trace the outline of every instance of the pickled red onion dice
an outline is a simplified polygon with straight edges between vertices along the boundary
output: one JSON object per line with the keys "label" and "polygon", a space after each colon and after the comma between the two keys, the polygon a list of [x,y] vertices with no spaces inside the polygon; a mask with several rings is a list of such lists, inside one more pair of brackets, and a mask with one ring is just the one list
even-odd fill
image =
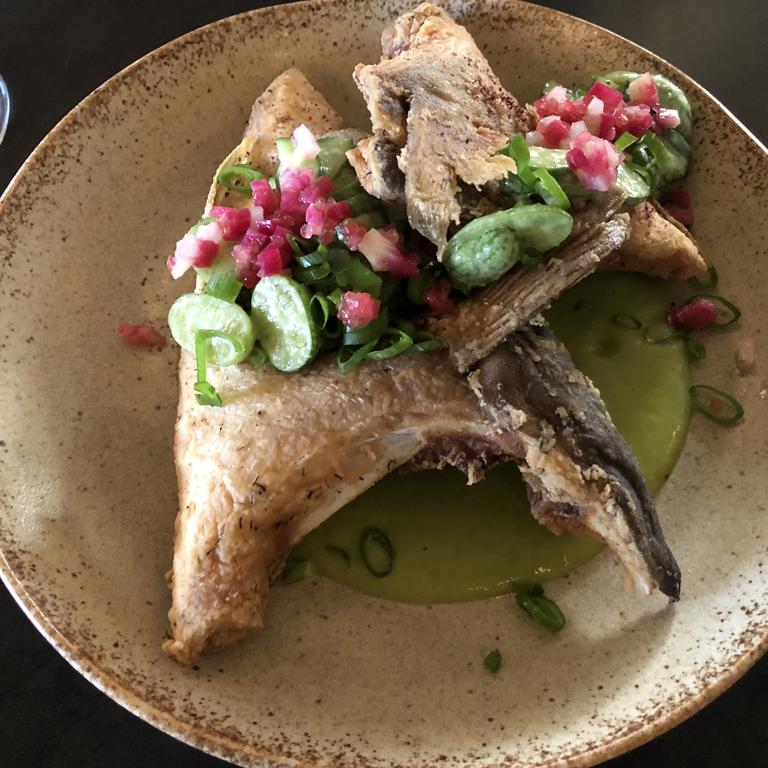
{"label": "pickled red onion dice", "polygon": [[564,121],[572,123],[583,120],[587,108],[584,97],[576,100],[567,100],[564,104],[560,112],[560,116]]}
{"label": "pickled red onion dice", "polygon": [[424,298],[429,310],[429,313],[433,315],[442,315],[447,313],[453,309],[454,305],[454,301],[450,296],[451,286],[447,279],[441,279],[427,291]]}
{"label": "pickled red onion dice", "polygon": [[621,92],[599,81],[594,83],[585,96],[585,101],[588,105],[593,98],[599,99],[603,105],[604,111],[609,112],[613,111],[623,103],[623,96]]}
{"label": "pickled red onion dice", "polygon": [[232,251],[232,258],[240,279],[246,287],[251,288],[255,286],[259,278],[258,272],[260,267],[258,256],[261,251],[269,242],[269,235],[254,229],[249,229],[239,244],[235,245]]}
{"label": "pickled red onion dice", "polygon": [[243,237],[251,225],[251,211],[247,208],[233,208],[221,206],[214,206],[211,210],[211,215],[216,218],[222,231],[223,239],[228,241],[239,240]]}
{"label": "pickled red onion dice", "polygon": [[157,330],[146,324],[132,324],[120,323],[117,329],[118,333],[126,344],[133,346],[139,346],[151,348],[163,348],[166,343],[166,339]]}
{"label": "pickled red onion dice", "polygon": [[659,95],[657,86],[652,76],[648,73],[644,73],[631,82],[628,87],[628,93],[631,103],[638,104],[645,104],[655,111],[659,106]]}
{"label": "pickled red onion dice", "polygon": [[321,198],[307,206],[306,222],[301,229],[301,235],[306,238],[317,237],[321,244],[328,245],[336,236],[336,226],[351,215],[349,204],[345,201],[338,202],[331,198]]}
{"label": "pickled red onion dice", "polygon": [[337,317],[347,328],[354,329],[366,327],[379,316],[380,301],[367,292],[354,292],[348,291],[343,294],[337,311]]}
{"label": "pickled red onion dice", "polygon": [[283,255],[279,246],[273,243],[269,243],[258,255],[258,262],[259,266],[258,273],[258,277],[262,278],[283,273],[285,267]]}
{"label": "pickled red onion dice", "polygon": [[299,194],[299,198],[300,202],[309,204],[323,198],[329,197],[333,190],[333,184],[329,176],[320,176],[317,180],[301,190]]}
{"label": "pickled red onion dice", "polygon": [[656,118],[657,125],[664,129],[672,129],[678,127],[680,124],[680,119],[678,111],[679,110],[673,109],[660,108],[657,113]]}
{"label": "pickled red onion dice", "polygon": [[197,227],[194,232],[195,237],[202,241],[210,241],[217,244],[221,243],[224,238],[222,228],[218,221],[212,221],[198,226]]}
{"label": "pickled red onion dice", "polygon": [[555,116],[541,118],[536,127],[536,131],[531,133],[526,134],[526,140],[530,145],[541,146],[547,148],[554,149],[567,147],[567,141],[569,134],[570,127],[568,123]]}
{"label": "pickled red onion dice", "polygon": [[386,234],[376,229],[370,229],[359,243],[359,250],[367,259],[374,271],[381,272],[389,272],[396,277],[416,277],[418,273],[418,256],[414,254],[405,254],[398,245],[391,240]]}
{"label": "pickled red onion dice", "polygon": [[600,191],[607,191],[616,181],[618,167],[622,160],[622,154],[616,150],[611,142],[594,136],[586,132],[579,135],[572,143],[572,148],[566,155],[566,160],[569,166],[584,187]]}
{"label": "pickled red onion dice", "polygon": [[706,299],[699,299],[687,304],[677,307],[671,307],[667,315],[667,322],[674,328],[679,330],[684,329],[700,330],[710,327],[716,323],[717,317],[717,308],[714,302]]}
{"label": "pickled red onion dice", "polygon": [[565,87],[561,86],[556,86],[533,103],[538,116],[542,118],[550,116],[559,116],[564,105],[567,100],[567,91]]}
{"label": "pickled red onion dice", "polygon": [[628,132],[639,138],[653,127],[653,117],[651,113],[650,107],[644,104],[627,105],[618,111],[614,119],[617,134]]}
{"label": "pickled red onion dice", "polygon": [[263,216],[268,218],[273,215],[280,205],[280,193],[271,187],[267,179],[259,179],[250,183],[254,204],[262,209]]}
{"label": "pickled red onion dice", "polygon": [[[189,268],[194,267],[202,268],[210,266],[218,255],[219,247],[218,243],[210,240],[200,239],[197,234],[187,233],[182,239],[177,242],[174,254],[167,261],[168,268],[173,278],[177,279],[184,275]],[[203,229],[199,227],[198,232]]]}
{"label": "pickled red onion dice", "polygon": [[312,184],[314,177],[314,172],[310,169],[304,168],[286,169],[280,177],[280,206],[281,212],[290,216],[304,217],[308,203],[301,200],[301,192]]}
{"label": "pickled red onion dice", "polygon": [[351,251],[358,251],[361,242],[368,230],[357,222],[350,220],[340,224],[337,228],[337,233],[346,246]]}
{"label": "pickled red onion dice", "polygon": [[282,266],[286,267],[290,262],[293,257],[293,250],[287,238],[288,236],[293,234],[293,232],[280,224],[276,224],[270,238],[271,243],[279,248],[283,262]]}
{"label": "pickled red onion dice", "polygon": [[601,99],[595,97],[588,102],[586,111],[583,120],[589,132],[596,136],[600,136],[602,124],[603,119],[604,105]]}
{"label": "pickled red onion dice", "polygon": [[315,137],[309,128],[305,124],[301,124],[293,131],[292,138],[295,147],[294,156],[294,160],[300,163],[305,161],[314,159],[320,152],[320,147]]}

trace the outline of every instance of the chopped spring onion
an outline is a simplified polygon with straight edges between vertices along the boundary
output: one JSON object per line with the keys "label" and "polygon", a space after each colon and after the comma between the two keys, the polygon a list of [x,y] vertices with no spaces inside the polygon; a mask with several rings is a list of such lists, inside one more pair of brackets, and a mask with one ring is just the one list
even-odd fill
{"label": "chopped spring onion", "polygon": [[354,350],[348,357],[346,355],[351,348],[343,346],[339,348],[337,355],[337,364],[342,373],[347,373],[353,369],[363,361],[367,355],[376,345],[378,338]]}
{"label": "chopped spring onion", "polygon": [[222,168],[218,173],[215,180],[227,189],[244,194],[251,194],[250,182],[264,178],[264,175],[247,164],[241,164]]}
{"label": "chopped spring onion", "polygon": [[[699,384],[691,386],[689,390],[693,409],[699,411],[717,423],[726,426],[733,426],[744,416],[744,409],[740,402],[728,393],[708,385]],[[725,413],[722,409],[723,404],[727,404],[729,408]]]}
{"label": "chopped spring onion", "polygon": [[483,663],[486,668],[493,674],[496,674],[500,668],[502,659],[499,649],[494,649],[485,656]]}
{"label": "chopped spring onion", "polygon": [[741,316],[741,310],[733,303],[721,296],[713,294],[699,294],[689,298],[684,304],[690,304],[699,300],[707,300],[718,304],[730,313],[730,317],[724,322],[715,322],[715,327],[723,328],[731,325],[737,321]]}
{"label": "chopped spring onion", "polygon": [[629,315],[617,314],[611,318],[612,323],[617,326],[633,330],[641,329],[642,325],[641,321],[637,318]]}
{"label": "chopped spring onion", "polygon": [[306,576],[311,575],[313,571],[311,562],[304,560],[289,560],[283,573],[283,580],[285,584],[293,584],[303,580]]}
{"label": "chopped spring onion", "polygon": [[535,620],[551,632],[559,632],[566,625],[566,619],[560,608],[551,600],[544,596],[542,587],[537,584],[531,590],[516,592],[516,599],[519,605]]}
{"label": "chopped spring onion", "polygon": [[307,268],[320,265],[327,262],[328,250],[327,246],[321,245],[316,250],[305,254],[297,255],[297,260],[302,267]]}
{"label": "chopped spring onion", "polygon": [[536,186],[538,191],[545,203],[565,209],[570,208],[570,201],[560,185],[552,175],[545,168],[535,168],[532,172],[538,182]]}
{"label": "chopped spring onion", "polygon": [[701,341],[688,337],[685,340],[685,346],[689,359],[693,362],[697,362],[703,360],[706,356],[706,346]]}
{"label": "chopped spring onion", "polygon": [[231,303],[236,300],[243,286],[242,282],[235,276],[234,270],[218,270],[213,273],[205,286],[204,292],[207,294]]}
{"label": "chopped spring onion", "polygon": [[626,149],[638,141],[639,138],[628,132],[623,132],[615,142],[615,147],[618,151],[622,151]]}
{"label": "chopped spring onion", "polygon": [[413,340],[409,334],[402,330],[389,327],[383,336],[394,336],[397,338],[389,345],[381,349],[375,349],[367,353],[367,358],[373,360],[382,360],[391,358],[409,349],[413,344]]}
{"label": "chopped spring onion", "polygon": [[506,152],[515,162],[517,167],[516,174],[522,182],[528,185],[534,185],[536,181],[536,177],[530,167],[530,152],[525,137],[522,133],[518,133],[506,147]]}
{"label": "chopped spring onion", "polygon": [[213,406],[222,406],[222,400],[215,388],[207,380],[207,368],[208,344],[211,339],[217,338],[226,340],[234,346],[242,346],[240,340],[223,332],[208,330],[198,330],[195,336],[195,352],[196,358],[197,380],[194,386],[197,401],[200,405]]}
{"label": "chopped spring onion", "polygon": [[296,258],[305,256],[305,250],[313,247],[312,241],[293,234],[286,235],[286,239],[293,251]]}
{"label": "chopped spring onion", "polygon": [[328,544],[325,548],[327,552],[343,560],[348,568],[351,566],[351,556],[349,552],[345,549],[341,547],[336,545]]}
{"label": "chopped spring onion", "polygon": [[331,274],[331,268],[327,261],[310,267],[300,268],[293,269],[293,277],[300,282],[307,284],[318,282],[326,278]]}
{"label": "chopped spring onion", "polygon": [[349,346],[353,346],[375,342],[387,331],[389,321],[387,309],[382,309],[379,315],[365,327],[352,329],[346,328],[344,332],[343,341],[344,345]]}
{"label": "chopped spring onion", "polygon": [[320,329],[325,329],[332,314],[331,311],[331,302],[328,297],[320,293],[315,293],[310,300],[310,307],[318,306],[322,315],[322,320],[319,324]]}
{"label": "chopped spring onion", "polygon": [[444,346],[443,342],[432,334],[426,331],[418,331],[413,336],[413,344],[411,348],[412,351],[423,352],[441,348]]}
{"label": "chopped spring onion", "polygon": [[395,554],[392,544],[385,532],[378,528],[372,527],[363,530],[360,536],[359,547],[361,557],[366,567],[373,576],[384,577],[391,572],[394,564]]}
{"label": "chopped spring onion", "polygon": [[715,266],[710,266],[706,271],[707,278],[706,280],[702,280],[697,277],[693,277],[688,280],[689,284],[695,287],[706,290],[710,290],[716,287],[718,284],[719,279],[718,272]]}
{"label": "chopped spring onion", "polygon": [[381,297],[382,279],[378,275],[362,263],[359,259],[352,257],[332,261],[332,271],[340,287],[359,292],[366,292],[377,298]]}

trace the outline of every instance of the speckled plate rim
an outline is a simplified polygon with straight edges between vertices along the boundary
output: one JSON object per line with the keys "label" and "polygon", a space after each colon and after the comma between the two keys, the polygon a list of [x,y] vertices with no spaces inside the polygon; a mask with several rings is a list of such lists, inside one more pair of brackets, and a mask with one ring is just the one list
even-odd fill
{"label": "speckled plate rim", "polygon": [[[211,730],[199,728],[149,703],[129,685],[114,678],[60,632],[34,600],[17,577],[3,553],[3,532],[0,528],[0,578],[31,622],[65,660],[98,689],[136,716],[189,745],[226,760],[240,762],[257,760],[283,762],[284,755],[243,743]],[[738,657],[726,657],[719,673],[708,677],[709,682],[674,708],[620,736],[600,744],[591,744],[581,753],[564,758],[555,758],[539,764],[535,768],[587,768],[625,753],[668,731],[698,712],[740,679],[768,650],[768,630]],[[45,154],[57,140],[76,128],[77,119],[97,104],[100,97],[137,70],[161,58],[177,47],[193,44],[217,28],[242,18],[270,14],[276,5],[232,15],[200,27],[155,49],[124,68],[95,89],[62,118],[40,142],[15,174],[0,197],[0,218],[21,179],[35,163],[44,162]],[[706,89],[672,64],[649,50],[614,32],[568,13],[518,0],[519,4],[535,6],[538,11],[588,27],[602,35],[607,35],[670,68],[685,85],[713,104],[754,143],[756,149],[768,157],[768,148],[724,105]],[[328,0],[304,0],[289,4],[294,8],[322,5]],[[308,768],[317,764],[292,760],[295,768]]]}

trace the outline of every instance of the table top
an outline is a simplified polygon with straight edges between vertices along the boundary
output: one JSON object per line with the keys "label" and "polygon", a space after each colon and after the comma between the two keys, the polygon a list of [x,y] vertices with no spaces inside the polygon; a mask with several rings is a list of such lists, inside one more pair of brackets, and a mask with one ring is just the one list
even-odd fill
{"label": "table top", "polygon": [[[152,49],[204,23],[267,3],[230,1],[176,0],[173,4],[145,0],[38,0],[34,2],[0,0],[0,71],[11,91],[14,111],[6,138],[0,150],[0,189],[4,188],[31,150],[66,112],[108,77]],[[0,586],[0,762],[6,768],[63,768],[173,766],[212,768],[225,764],[181,744],[127,713],[70,668],[34,629],[4,587]],[[714,94],[763,141],[768,143],[768,104],[762,83],[768,42],[768,4],[761,0],[690,0],[607,3],[602,0],[566,0],[540,3],[588,19],[638,42],[681,68]],[[729,691],[689,721],[651,743],[607,764],[613,768],[635,768],[652,765],[738,766],[742,768],[765,765],[768,748],[768,656]]]}

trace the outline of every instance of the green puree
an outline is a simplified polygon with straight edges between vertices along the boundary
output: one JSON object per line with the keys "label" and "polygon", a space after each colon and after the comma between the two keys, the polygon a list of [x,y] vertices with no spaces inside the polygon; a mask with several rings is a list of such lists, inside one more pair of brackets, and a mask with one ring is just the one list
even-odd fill
{"label": "green puree", "polygon": [[[603,546],[591,539],[567,535],[554,536],[532,519],[518,470],[510,464],[493,470],[483,482],[468,488],[463,475],[454,470],[391,475],[333,516],[295,548],[294,557],[311,561],[315,572],[375,596],[416,603],[453,602],[493,596],[512,591],[519,584],[558,578],[593,557]],[[680,342],[655,344],[645,341],[643,330],[622,327],[612,320],[617,315],[636,318],[645,326],[658,326],[670,302],[666,283],[631,274],[602,274],[591,277],[567,292],[548,313],[552,327],[569,349],[578,368],[591,377],[600,390],[617,427],[634,449],[652,491],[657,492],[675,465],[686,436],[689,417],[689,375],[686,354]],[[359,550],[359,534],[369,526],[383,530],[392,542],[395,558],[391,574],[375,577],[364,566]]]}

